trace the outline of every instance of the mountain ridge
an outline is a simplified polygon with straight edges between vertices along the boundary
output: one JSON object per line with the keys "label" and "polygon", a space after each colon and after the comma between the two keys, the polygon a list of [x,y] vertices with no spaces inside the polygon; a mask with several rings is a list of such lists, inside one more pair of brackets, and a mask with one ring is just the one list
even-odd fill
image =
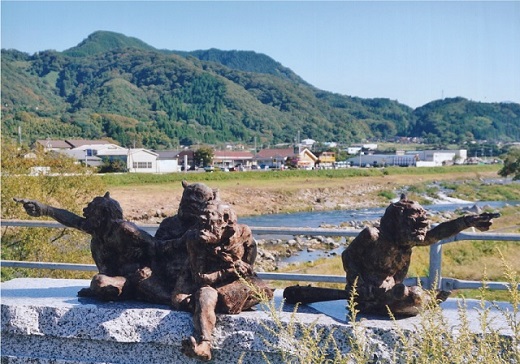
{"label": "mountain ridge", "polygon": [[137,39],[113,32],[99,31],[93,33],[77,45],[63,52],[45,51],[30,55],[14,50],[2,50],[2,89],[3,135],[16,137],[17,126],[31,122],[31,139],[74,135],[91,138],[106,137],[113,138],[123,145],[134,144],[157,149],[170,148],[181,144],[235,142],[250,143],[255,139],[265,145],[293,142],[296,135],[321,141],[353,142],[367,140],[379,140],[397,137],[427,137],[439,144],[455,142],[463,143],[477,137],[492,136],[499,139],[514,139],[520,132],[520,104],[478,104],[462,98],[437,100],[415,109],[385,98],[365,99],[338,94],[318,89],[269,56],[251,51],[200,50],[191,52],[159,50]]}

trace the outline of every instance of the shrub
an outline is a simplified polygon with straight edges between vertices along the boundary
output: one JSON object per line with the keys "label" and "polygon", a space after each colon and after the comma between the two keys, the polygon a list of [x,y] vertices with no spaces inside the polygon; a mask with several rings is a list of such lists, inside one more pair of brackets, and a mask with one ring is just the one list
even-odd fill
{"label": "shrub", "polygon": [[[75,164],[73,160],[59,154],[45,153],[41,150],[33,151],[8,143],[2,145],[1,206],[1,219],[30,219],[23,209],[22,205],[13,201],[14,197],[38,200],[44,203],[66,209],[80,215],[83,208],[94,196],[102,194],[104,186],[100,178],[91,174],[85,167]],[[88,236],[72,229],[23,228],[7,227],[2,227],[2,247],[1,258],[7,260],[50,261],[61,262],[92,263]],[[2,280],[10,279],[19,276],[33,275],[49,277],[54,276],[57,272],[22,270],[17,270],[2,268]],[[29,175],[30,169],[35,166],[41,166],[50,167],[50,174]],[[67,273],[67,276],[85,276],[85,273]]]}

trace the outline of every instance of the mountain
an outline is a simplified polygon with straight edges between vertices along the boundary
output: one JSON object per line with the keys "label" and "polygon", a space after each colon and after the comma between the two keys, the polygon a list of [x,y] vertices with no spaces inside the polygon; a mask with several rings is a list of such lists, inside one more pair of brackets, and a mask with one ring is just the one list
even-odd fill
{"label": "mountain", "polygon": [[207,50],[200,50],[188,52],[176,51],[171,52],[187,57],[191,56],[203,61],[215,62],[234,70],[257,73],[269,74],[295,82],[308,85],[307,83],[288,68],[285,67],[268,56],[251,51],[224,51],[216,49],[211,49]]}
{"label": "mountain", "polygon": [[427,136],[431,142],[438,144],[444,142],[461,143],[465,141],[480,140],[520,140],[520,104],[514,103],[483,103],[470,101],[461,97],[434,101],[414,110],[413,115],[415,120],[414,127],[410,129],[410,134]]}
{"label": "mountain", "polygon": [[130,48],[148,51],[156,51],[155,48],[136,38],[126,36],[122,34],[108,31],[96,31],[90,35],[76,46],[66,50],[62,54],[73,57],[82,57],[95,55],[116,49]]}
{"label": "mountain", "polygon": [[[520,113],[518,104],[484,104],[461,99],[449,99],[431,103],[415,110],[389,99],[365,99],[337,94],[317,89],[290,70],[266,55],[250,51],[223,51],[215,49],[188,52],[159,50],[137,39],[111,32],[100,31],[92,34],[76,46],[63,52],[43,51],[31,55],[13,50],[2,50],[2,133],[4,137],[18,138],[18,126],[22,127],[23,140],[69,137],[94,138],[109,137],[124,145],[133,145],[159,149],[176,147],[180,144],[234,142],[251,143],[255,140],[264,145],[293,142],[297,135],[321,141],[352,142],[387,139],[397,136],[425,136],[439,144],[451,142],[453,137],[460,143],[475,138],[510,140],[519,135]],[[483,121],[487,127],[479,127]]]}

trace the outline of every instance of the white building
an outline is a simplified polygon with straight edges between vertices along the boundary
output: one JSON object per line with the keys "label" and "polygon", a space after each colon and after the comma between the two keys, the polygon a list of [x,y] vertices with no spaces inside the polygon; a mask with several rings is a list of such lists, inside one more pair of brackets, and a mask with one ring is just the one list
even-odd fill
{"label": "white building", "polygon": [[346,150],[349,155],[354,155],[359,154],[359,153],[362,149],[362,147],[348,147]]}
{"label": "white building", "polygon": [[348,159],[347,161],[352,165],[365,167],[372,166],[404,166],[431,167],[455,164],[462,164],[466,161],[467,155],[467,150],[426,150],[424,151],[408,151],[405,153],[401,151],[397,151],[396,154],[362,154]]}
{"label": "white building", "polygon": [[375,167],[388,166],[403,166],[407,167],[416,165],[416,160],[415,156],[411,155],[383,154],[361,154],[357,156],[347,159],[347,161],[350,165],[364,167],[370,167],[377,166]]}
{"label": "white building", "polygon": [[149,150],[141,148],[132,149],[122,148],[108,148],[97,151],[97,156],[103,159],[107,159],[111,160],[118,159],[122,161],[126,164],[128,172],[137,173],[157,173],[157,160],[158,154]]}
{"label": "white building", "polygon": [[460,150],[431,150],[408,152],[406,154],[410,155],[412,154],[416,156],[417,160],[417,167],[426,166],[439,166],[457,164],[464,164],[467,158],[467,150],[462,149]]}
{"label": "white building", "polygon": [[158,173],[157,159],[159,155],[156,153],[146,149],[140,148],[135,149],[129,149],[127,157],[127,167],[129,172],[138,173]]}
{"label": "white building", "polygon": [[154,151],[158,155],[157,160],[157,173],[171,173],[180,171],[178,160],[179,156],[179,151]]}

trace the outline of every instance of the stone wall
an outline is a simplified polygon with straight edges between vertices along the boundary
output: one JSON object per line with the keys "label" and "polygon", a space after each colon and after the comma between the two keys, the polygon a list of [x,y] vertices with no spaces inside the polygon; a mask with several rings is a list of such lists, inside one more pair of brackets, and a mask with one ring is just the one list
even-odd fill
{"label": "stone wall", "polygon": [[[77,363],[122,363],[126,364],[167,363],[198,363],[198,361],[187,358],[180,352],[180,341],[189,336],[193,327],[190,313],[170,310],[167,306],[155,305],[138,302],[103,302],[76,297],[77,290],[89,285],[89,280],[33,279],[15,279],[2,283],[1,324],[2,345],[1,350],[2,364],[35,363]],[[325,302],[299,307],[296,313],[293,305],[282,304],[281,292],[277,290],[273,306],[276,311],[276,320],[268,307],[258,305],[255,310],[235,315],[218,315],[217,324],[213,339],[213,363],[261,363],[268,359],[270,363],[284,363],[291,352],[304,350],[300,338],[304,329],[324,330],[319,334],[324,337],[332,333],[340,353],[344,355],[350,351],[349,339],[353,333],[353,326],[347,321],[344,301]],[[370,361],[379,363],[390,362],[398,337],[396,325],[405,330],[413,330],[419,319],[413,318],[396,321],[363,317],[359,324],[371,352]],[[457,319],[449,313],[456,313],[457,302],[449,299],[444,305],[447,318],[455,323]],[[283,336],[279,327],[296,323],[294,336]]]}

